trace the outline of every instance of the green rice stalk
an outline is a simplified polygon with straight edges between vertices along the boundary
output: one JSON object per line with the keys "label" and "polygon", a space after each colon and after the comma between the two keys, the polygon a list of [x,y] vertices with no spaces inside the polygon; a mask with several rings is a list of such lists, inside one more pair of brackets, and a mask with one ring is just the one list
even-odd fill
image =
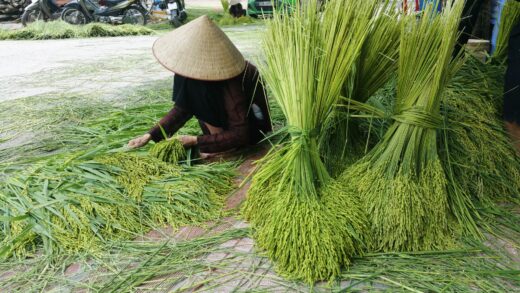
{"label": "green rice stalk", "polygon": [[169,163],[177,163],[182,160],[186,159],[187,155],[186,150],[180,140],[175,138],[164,140],[156,144],[150,148],[149,153],[152,156],[164,162]]}
{"label": "green rice stalk", "polygon": [[507,0],[502,10],[498,36],[497,35],[496,47],[495,51],[492,56],[494,60],[501,62],[505,62],[507,60],[509,39],[512,30],[520,21],[520,3],[514,0]]}
{"label": "green rice stalk", "polygon": [[412,251],[437,249],[445,247],[451,243],[449,224],[448,193],[448,179],[438,153],[437,129],[442,127],[442,119],[440,111],[443,92],[450,78],[459,66],[458,59],[452,60],[452,54],[457,36],[457,30],[464,1],[449,2],[441,14],[437,14],[432,5],[428,5],[419,20],[412,16],[404,16],[402,27],[397,85],[397,94],[392,124],[382,139],[367,156],[347,170],[339,179],[347,185],[353,185],[364,202],[370,219],[373,238],[372,249],[384,251]]}
{"label": "green rice stalk", "polygon": [[253,177],[244,212],[254,227],[257,244],[266,251],[270,258],[275,261],[278,270],[283,276],[312,282],[337,276],[352,255],[361,253],[363,249],[362,236],[364,217],[355,197],[335,189],[319,153],[318,142],[323,133],[322,129],[339,98],[344,81],[350,72],[360,53],[362,45],[368,33],[376,1],[365,1],[358,3],[332,0],[322,7],[313,0],[303,6],[299,6],[288,16],[283,13],[275,13],[272,20],[268,22],[268,28],[263,44],[266,63],[259,67],[262,75],[287,120],[288,125],[285,129],[288,139],[274,149],[262,162],[258,171]]}

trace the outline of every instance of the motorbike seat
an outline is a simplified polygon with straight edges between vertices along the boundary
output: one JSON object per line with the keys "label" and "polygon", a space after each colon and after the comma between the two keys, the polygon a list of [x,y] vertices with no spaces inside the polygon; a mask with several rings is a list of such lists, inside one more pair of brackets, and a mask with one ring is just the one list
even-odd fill
{"label": "motorbike seat", "polygon": [[125,0],[105,0],[106,7],[107,6],[109,7],[114,6],[122,2],[127,1]]}

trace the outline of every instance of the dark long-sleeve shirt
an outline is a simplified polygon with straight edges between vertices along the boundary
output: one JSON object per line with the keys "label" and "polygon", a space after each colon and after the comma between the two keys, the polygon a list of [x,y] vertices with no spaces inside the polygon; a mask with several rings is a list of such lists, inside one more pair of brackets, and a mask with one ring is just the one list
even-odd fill
{"label": "dark long-sleeve shirt", "polygon": [[[223,83],[223,92],[224,108],[226,112],[227,120],[226,126],[221,133],[210,134],[208,130],[202,127],[204,134],[197,137],[197,144],[201,152],[208,153],[213,153],[225,151],[250,144],[256,143],[263,137],[263,133],[271,132],[271,123],[264,88],[259,81],[259,75],[257,69],[253,65],[248,63],[244,73]],[[175,105],[172,110],[164,117],[160,121],[158,125],[151,129],[149,133],[155,142],[164,139],[161,129],[161,126],[169,137],[176,132],[189,120],[193,117],[192,113]],[[263,119],[256,118],[251,109],[251,104],[256,104],[262,111]]]}

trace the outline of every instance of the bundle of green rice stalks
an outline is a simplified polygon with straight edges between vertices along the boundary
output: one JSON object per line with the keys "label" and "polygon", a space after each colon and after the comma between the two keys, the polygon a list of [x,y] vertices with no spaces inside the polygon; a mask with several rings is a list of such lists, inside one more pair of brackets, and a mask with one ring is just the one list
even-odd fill
{"label": "bundle of green rice stalks", "polygon": [[458,35],[457,30],[464,1],[449,1],[443,11],[438,15],[432,4],[426,7],[418,21],[415,15],[404,16],[401,34],[397,84],[397,93],[392,124],[380,142],[359,162],[348,169],[341,175],[340,180],[357,191],[364,202],[370,219],[373,239],[372,249],[384,251],[411,251],[436,249],[444,247],[450,243],[448,192],[448,179],[438,153],[437,129],[443,127],[443,119],[440,114],[442,96],[450,78],[459,66],[458,58],[452,61],[452,52]]}
{"label": "bundle of green rice stalks", "polygon": [[520,2],[513,0],[508,0],[505,4],[502,11],[501,18],[498,35],[496,43],[496,48],[492,58],[501,62],[505,62],[507,58],[509,40],[512,29],[520,22]]}
{"label": "bundle of green rice stalks", "polygon": [[328,134],[320,144],[327,168],[333,174],[339,174],[351,163],[355,162],[367,150],[367,131],[360,129],[359,120],[351,119],[355,107],[353,103],[365,103],[373,94],[384,86],[395,75],[397,68],[397,59],[399,51],[400,25],[400,18],[394,4],[387,1],[378,6],[371,17],[372,21],[369,34],[364,42],[361,52],[352,70],[345,83],[342,94],[345,98],[341,100],[333,116],[333,121],[327,124],[331,127],[324,132]]}
{"label": "bundle of green rice stalks", "polygon": [[152,146],[149,151],[150,155],[164,162],[169,163],[177,163],[185,159],[187,155],[186,150],[183,145],[181,141],[175,138],[164,140]]}
{"label": "bundle of green rice stalks", "polygon": [[132,238],[142,235],[151,229],[167,224],[175,228],[182,225],[202,223],[209,220],[214,220],[220,216],[224,198],[232,188],[233,164],[220,164],[190,167],[173,166],[153,158],[148,158],[132,154],[118,154],[93,161],[63,163],[62,159],[55,162],[49,160],[20,172],[12,172],[0,185],[0,234],[3,238],[0,243],[0,257],[16,256],[21,257],[29,256],[40,250],[49,257],[63,252],[83,252],[96,253],[102,250],[107,241]]}
{"label": "bundle of green rice stalks", "polygon": [[257,243],[276,264],[277,270],[284,276],[312,282],[337,276],[342,266],[348,264],[351,256],[362,253],[366,224],[365,217],[356,197],[338,187],[331,178],[320,156],[318,142],[323,135],[324,121],[328,120],[339,98],[344,83],[359,55],[364,41],[370,30],[371,20],[377,1],[365,1],[361,2],[333,0],[321,7],[316,0],[312,0],[292,11],[291,16],[275,13],[272,20],[268,22],[268,28],[263,44],[266,63],[259,67],[263,77],[287,120],[287,139],[273,149],[261,162],[258,170],[252,179],[252,183],[243,212],[254,228]]}

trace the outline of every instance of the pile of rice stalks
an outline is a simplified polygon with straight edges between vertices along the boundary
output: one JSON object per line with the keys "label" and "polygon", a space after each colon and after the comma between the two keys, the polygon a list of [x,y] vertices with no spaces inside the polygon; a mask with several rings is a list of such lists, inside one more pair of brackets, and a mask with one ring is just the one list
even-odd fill
{"label": "pile of rice stalks", "polygon": [[323,6],[312,0],[305,7],[295,9],[290,17],[276,12],[268,25],[268,30],[263,43],[266,62],[260,69],[264,79],[284,114],[288,125],[284,130],[288,138],[278,147],[273,149],[261,162],[258,172],[254,175],[243,212],[255,229],[256,242],[275,261],[278,272],[289,278],[302,279],[308,282],[332,278],[338,275],[342,266],[349,264],[351,256],[360,254],[364,251],[363,242],[366,226],[365,217],[356,197],[338,187],[331,178],[320,156],[318,142],[324,134],[323,121],[327,121],[338,101],[343,84],[359,55],[362,45],[370,30],[371,20],[377,1],[347,2],[336,0],[329,1]]}
{"label": "pile of rice stalks", "polygon": [[520,193],[520,159],[516,154],[509,138],[504,129],[500,111],[497,110],[497,105],[501,103],[504,70],[503,66],[482,63],[478,60],[469,56],[446,90],[443,105],[443,112],[448,121],[445,134],[441,136],[441,144],[444,148],[443,160],[450,163],[453,174],[459,185],[473,196],[472,201],[478,201],[511,199],[511,197]]}
{"label": "pile of rice stalks", "polygon": [[57,253],[85,251],[93,253],[102,250],[107,241],[118,239],[126,239],[142,235],[151,229],[166,224],[176,227],[187,224],[195,224],[218,218],[221,214],[224,196],[231,190],[233,173],[231,164],[220,164],[191,167],[170,165],[156,159],[122,153],[108,155],[93,161],[78,161],[48,160],[22,171],[12,170],[4,182],[0,183],[0,218],[2,222],[0,233],[2,240],[0,247],[0,256],[5,257],[13,255],[20,257],[29,256],[41,248],[47,257]]}
{"label": "pile of rice stalks", "polygon": [[143,26],[131,25],[128,24],[116,26],[102,23],[91,23],[81,26],[72,25],[62,21],[52,21],[50,22],[35,22],[30,24],[26,27],[16,30],[8,30],[0,29],[0,40],[34,40],[57,39],[79,38],[98,37],[111,37],[120,36],[143,35],[150,35],[155,33],[154,31]]}

